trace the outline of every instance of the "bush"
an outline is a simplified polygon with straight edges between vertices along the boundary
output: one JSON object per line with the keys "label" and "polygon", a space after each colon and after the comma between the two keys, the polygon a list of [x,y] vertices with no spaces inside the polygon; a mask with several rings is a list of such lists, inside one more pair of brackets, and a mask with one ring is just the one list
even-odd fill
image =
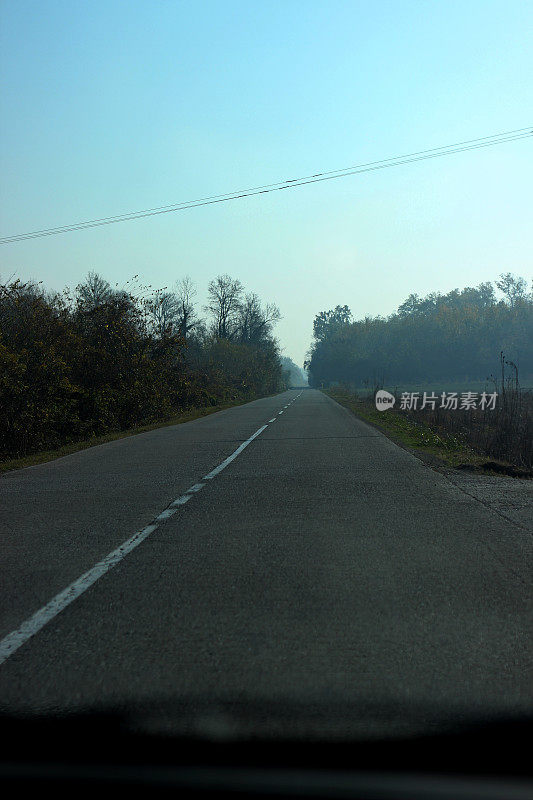
{"label": "bush", "polygon": [[281,383],[281,367],[276,343],[268,338],[258,344],[239,343],[206,335],[203,340],[194,342],[195,366],[186,360],[187,341],[170,328],[156,328],[151,324],[146,302],[124,292],[112,292],[106,282],[93,275],[89,292],[86,284],[74,300],[65,295],[48,295],[38,286],[17,281],[0,286],[0,399],[3,414],[0,429],[0,457],[4,459],[21,456],[92,436],[166,419],[188,409],[255,397],[277,391]]}

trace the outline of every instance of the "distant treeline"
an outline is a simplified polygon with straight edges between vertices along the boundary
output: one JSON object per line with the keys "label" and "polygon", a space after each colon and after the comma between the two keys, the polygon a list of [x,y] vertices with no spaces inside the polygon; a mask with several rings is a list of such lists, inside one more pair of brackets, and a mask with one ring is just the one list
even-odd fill
{"label": "distant treeline", "polygon": [[413,293],[390,317],[368,317],[354,321],[348,306],[338,306],[332,310],[318,314],[314,321],[314,341],[306,364],[311,386],[327,386],[333,383],[345,383],[355,387],[454,380],[485,380],[498,371],[500,351],[504,351],[511,362],[519,368],[521,376],[530,379],[533,375],[533,292],[529,294],[526,280],[508,273],[500,276],[495,286],[503,293],[503,299],[498,300],[492,282],[485,282],[474,288],[456,289],[446,294],[434,293],[422,298]]}
{"label": "distant treeline", "polygon": [[288,387],[299,387],[307,385],[307,378],[301,368],[297,366],[293,360],[286,356],[282,356],[281,360],[283,372],[283,377],[284,383],[288,385]]}
{"label": "distant treeline", "polygon": [[98,435],[166,419],[188,409],[248,399],[285,389],[278,345],[271,332],[281,313],[275,305],[263,305],[255,293],[246,293],[240,282],[224,274],[209,283],[206,321],[198,316],[193,282],[187,278],[179,282],[173,292],[139,285],[137,275],[122,288],[114,287],[96,273],[91,273],[73,292],[53,293],[45,291],[39,284],[14,281],[0,285],[0,458],[16,457]]}

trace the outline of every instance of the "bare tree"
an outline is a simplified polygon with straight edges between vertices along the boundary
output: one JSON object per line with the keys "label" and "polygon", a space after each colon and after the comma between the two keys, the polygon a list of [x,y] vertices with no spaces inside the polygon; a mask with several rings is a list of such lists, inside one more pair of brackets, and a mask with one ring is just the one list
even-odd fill
{"label": "bare tree", "polygon": [[188,339],[199,324],[195,308],[194,298],[196,294],[196,288],[190,277],[186,277],[176,282],[175,291],[156,291],[154,297],[149,300],[149,317],[153,329],[159,337],[178,333],[184,339]]}
{"label": "bare tree", "polygon": [[243,290],[242,283],[226,274],[218,277],[210,282],[208,288],[208,302],[205,308],[212,316],[214,333],[218,338],[232,339],[237,333],[241,308],[241,301]]}
{"label": "bare tree", "polygon": [[248,293],[241,304],[238,335],[240,341],[253,344],[257,344],[266,339],[271,333],[273,325],[281,318],[279,308],[273,304],[267,304],[263,309],[259,297],[254,293]]}
{"label": "bare tree", "polygon": [[149,314],[152,327],[158,337],[162,338],[175,332],[179,326],[179,300],[175,293],[171,292],[157,292],[155,296],[149,303]]}
{"label": "bare tree", "polygon": [[194,300],[196,293],[196,286],[190,277],[188,275],[176,283],[176,297],[178,305],[178,325],[181,336],[186,340],[196,328],[199,322],[196,312]]}
{"label": "bare tree", "polygon": [[94,271],[90,271],[84,283],[79,284],[76,288],[76,294],[78,301],[83,308],[87,310],[92,310],[105,303],[111,298],[113,291],[109,283]]}

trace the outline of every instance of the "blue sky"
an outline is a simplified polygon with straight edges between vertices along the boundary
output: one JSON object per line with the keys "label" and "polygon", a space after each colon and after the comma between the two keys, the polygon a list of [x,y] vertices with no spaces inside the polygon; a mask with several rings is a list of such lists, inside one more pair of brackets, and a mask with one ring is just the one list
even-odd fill
{"label": "blue sky", "polygon": [[[533,4],[529,2],[230,2],[131,2],[1,0],[0,5],[1,134],[1,236],[148,208],[332,169],[533,125]],[[494,279],[504,270],[531,278],[533,139],[220,205],[0,247],[0,276],[41,279],[50,289],[76,285],[91,268],[120,285],[136,273],[155,286],[169,285],[186,274],[198,283],[200,305],[209,279],[227,271],[267,301],[279,303],[283,318],[277,330],[284,352],[301,364],[310,343],[314,314],[338,304],[348,304],[356,316],[391,313],[411,292],[443,291]]]}

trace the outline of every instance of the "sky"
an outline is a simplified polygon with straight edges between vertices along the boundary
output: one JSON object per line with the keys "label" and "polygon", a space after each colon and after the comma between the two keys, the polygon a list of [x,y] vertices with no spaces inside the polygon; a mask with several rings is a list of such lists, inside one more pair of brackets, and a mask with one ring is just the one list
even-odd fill
{"label": "sky", "polygon": [[[249,2],[70,0],[0,0],[0,236],[161,206],[385,158],[533,125],[533,3],[483,0],[347,2],[300,0]],[[227,272],[267,302],[277,302],[283,318],[276,329],[284,353],[301,365],[311,342],[313,318],[318,312],[347,303],[355,317],[391,314],[411,292],[422,294],[476,285],[509,270],[530,280],[533,270],[532,233],[533,137],[518,142],[162,216],[0,246],[0,278],[36,279],[52,290],[78,284],[91,269],[121,286],[136,273],[154,287],[170,286],[187,274],[195,280],[201,309],[208,281]]]}

